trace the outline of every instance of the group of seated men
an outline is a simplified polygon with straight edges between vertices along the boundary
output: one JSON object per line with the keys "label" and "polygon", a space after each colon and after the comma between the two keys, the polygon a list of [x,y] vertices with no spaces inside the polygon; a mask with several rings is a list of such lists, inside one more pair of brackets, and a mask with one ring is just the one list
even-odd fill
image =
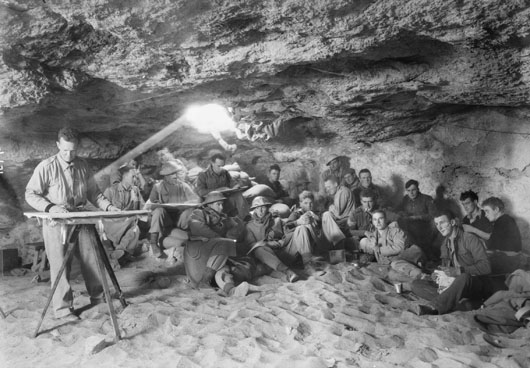
{"label": "group of seated men", "polygon": [[[323,215],[331,224],[322,223],[322,229],[327,239],[338,245],[350,237],[359,251],[372,257],[379,263],[388,264],[395,270],[417,279],[429,278],[424,272],[426,255],[442,265],[437,273],[455,279],[451,284],[427,305],[422,305],[418,312],[425,313],[447,313],[461,307],[461,300],[482,300],[493,294],[500,285],[492,280],[495,275],[508,273],[525,264],[523,259],[521,236],[515,220],[506,213],[503,201],[496,197],[486,198],[479,207],[478,195],[471,190],[461,193],[460,200],[466,214],[462,220],[445,205],[436,205],[431,197],[420,192],[418,180],[409,180],[405,185],[406,193],[401,202],[396,208],[383,207],[378,203],[389,203],[382,195],[382,191],[372,183],[371,172],[367,169],[361,170],[357,179],[353,169],[341,169],[336,159],[328,161],[329,170],[323,174],[324,187],[329,195],[333,195],[334,203],[329,208],[329,215]],[[437,241],[432,225],[433,223],[441,240],[437,246],[439,253],[431,252]],[[351,201],[356,203],[351,211]]]}
{"label": "group of seated men", "polygon": [[[399,206],[391,210],[378,185],[374,185],[369,169],[360,170],[358,178],[354,169],[339,167],[337,157],[328,162],[329,169],[322,174],[322,181],[329,200],[322,213],[315,210],[315,195],[306,189],[299,194],[296,204],[279,183],[280,169],[276,164],[269,168],[267,183],[274,195],[253,197],[250,205],[243,196],[241,185],[224,169],[225,157],[220,154],[213,155],[207,168],[199,174],[194,187],[186,181],[186,168],[178,161],[167,160],[159,171],[163,179],[154,184],[145,203],[139,186],[141,173],[133,164],[120,167],[121,180],[105,190],[105,197],[97,189],[84,162],[75,156],[78,139],[74,132],[67,130],[59,133],[57,144],[59,153],[38,166],[26,189],[26,201],[38,210],[51,212],[75,210],[89,201],[108,211],[153,208],[146,229],[152,254],[157,258],[165,256],[161,249],[185,245],[184,263],[191,285],[197,288],[211,287],[214,283],[229,295],[246,295],[252,278],[267,272],[276,272],[289,282],[295,282],[299,277],[293,268],[311,263],[322,250],[346,248],[366,256],[367,260],[389,265],[395,270],[416,279],[426,278],[424,266],[425,252],[433,243],[432,222],[443,239],[440,251],[441,271],[456,280],[426,307],[423,312],[446,313],[455,309],[462,298],[485,298],[493,291],[487,277],[492,271],[487,251],[521,252],[521,238],[515,221],[504,212],[504,203],[496,197],[487,198],[479,209],[477,196],[473,191],[463,192],[461,198],[466,214],[461,224],[456,215],[443,208],[436,209],[431,197],[420,192],[418,181],[410,180],[405,184],[406,194]],[[105,223],[106,232],[115,247],[130,255],[136,254],[141,227],[135,220]],[[53,299],[57,317],[67,312],[66,308],[71,305],[71,293],[67,278],[63,275],[63,294]],[[62,259],[65,249],[52,251],[51,225],[44,228],[46,250],[54,254],[50,259],[52,280],[58,264],[55,259]],[[91,299],[96,303],[101,300],[101,286],[87,267],[85,278]],[[270,208],[277,202],[292,205],[288,214],[283,217]],[[75,181],[60,172],[73,167]],[[160,204],[191,204],[185,207],[160,206]],[[94,262],[87,253],[85,261],[92,267]],[[83,190],[77,191],[75,185],[80,185]],[[57,176],[63,181],[58,187]]]}
{"label": "group of seated men", "polygon": [[[227,263],[239,262],[240,273],[235,280],[241,289],[255,272],[278,271],[287,281],[294,282],[299,277],[289,266],[297,262],[307,262],[311,259],[313,244],[317,239],[314,228],[319,217],[312,223],[308,213],[286,223],[268,211],[274,200],[261,196],[255,196],[250,206],[239,188],[240,184],[233,180],[229,173],[224,169],[225,157],[216,153],[211,158],[209,167],[199,174],[194,188],[186,180],[186,169],[179,161],[166,161],[159,172],[163,179],[155,183],[146,202],[138,198],[139,189],[134,184],[140,172],[128,164],[120,167],[121,179],[106,190],[105,194],[113,205],[123,210],[152,208],[147,227],[151,253],[158,258],[166,257],[163,248],[169,248],[169,262],[176,262],[171,250],[185,243],[184,262],[192,287],[208,287],[213,280],[229,294],[237,292]],[[127,253],[137,253],[133,245],[138,243],[138,237],[126,235],[130,233],[138,234],[141,230],[122,220],[119,224],[105,223],[106,232],[115,245]],[[164,206],[158,204],[191,204],[189,208]],[[309,209],[312,205],[313,199],[311,192],[306,192],[310,195]],[[308,226],[297,226],[306,222]],[[271,185],[274,189],[282,188]]]}
{"label": "group of seated men", "polygon": [[[463,192],[460,199],[466,214],[463,220],[446,208],[436,208],[433,198],[420,192],[418,180],[409,180],[405,185],[406,194],[396,208],[379,205],[391,203],[382,195],[383,191],[373,183],[369,169],[360,170],[358,177],[354,169],[337,167],[338,158],[328,161],[329,169],[322,173],[322,182],[329,200],[323,213],[316,211],[314,194],[306,190],[301,192],[296,204],[280,183],[280,166],[270,166],[265,183],[275,195],[255,197],[250,206],[239,190],[228,191],[226,197],[216,190],[237,189],[238,185],[224,168],[225,158],[219,154],[212,156],[210,166],[198,176],[195,190],[186,181],[184,167],[168,161],[161,170],[164,179],[153,187],[148,203],[195,202],[202,200],[201,208],[170,212],[164,208],[156,208],[151,215],[150,241],[154,256],[162,256],[161,248],[181,245],[186,241],[185,262],[193,286],[207,286],[220,270],[226,275],[230,264],[243,257],[252,257],[254,262],[284,273],[287,280],[293,281],[299,278],[290,267],[297,264],[304,265],[310,262],[316,254],[324,249],[349,249],[364,255],[364,260],[386,264],[396,271],[417,279],[427,278],[424,265],[436,240],[435,230],[441,238],[437,257],[448,276],[457,278],[454,284],[437,298],[436,310],[441,313],[453,310],[464,296],[476,297],[474,288],[482,276],[490,274],[492,270],[487,252],[500,251],[507,253],[521,251],[521,237],[515,221],[504,212],[504,203],[493,196],[482,203],[483,210],[479,207],[477,194],[472,191]],[[292,205],[289,214],[283,219],[269,208],[277,202]],[[247,278],[236,277],[236,283],[251,280]],[[493,290],[482,290],[482,298]],[[444,300],[451,295],[451,302]]]}

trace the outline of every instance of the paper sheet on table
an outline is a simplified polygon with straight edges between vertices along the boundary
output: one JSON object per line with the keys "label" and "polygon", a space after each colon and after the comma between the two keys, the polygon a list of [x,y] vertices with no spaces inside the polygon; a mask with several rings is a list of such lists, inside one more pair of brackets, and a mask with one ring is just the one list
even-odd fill
{"label": "paper sheet on table", "polygon": [[239,191],[245,191],[249,188],[247,185],[246,187],[234,188],[223,187],[215,189],[215,191],[217,191],[221,193],[226,196],[227,195],[229,195]]}
{"label": "paper sheet on table", "polygon": [[165,208],[169,210],[173,209],[174,210],[184,210],[190,208],[196,208],[200,206],[200,203],[155,203],[147,201],[145,205],[145,208],[151,210],[157,208]]}

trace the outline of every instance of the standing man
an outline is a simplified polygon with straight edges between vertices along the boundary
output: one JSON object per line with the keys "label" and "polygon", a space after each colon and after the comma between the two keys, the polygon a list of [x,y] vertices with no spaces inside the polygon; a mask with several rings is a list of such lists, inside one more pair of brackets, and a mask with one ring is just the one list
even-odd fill
{"label": "standing man", "polygon": [[[101,193],[97,186],[92,173],[87,163],[76,156],[79,139],[78,131],[68,128],[62,128],[58,133],[57,146],[59,153],[41,162],[36,168],[26,187],[25,198],[28,204],[39,212],[64,213],[82,210],[89,202],[104,211],[119,211]],[[103,288],[98,273],[96,258],[93,249],[97,234],[93,225],[81,225],[74,251],[80,262],[82,272],[92,306],[103,302]],[[66,249],[62,239],[63,227],[68,225],[60,225],[52,220],[43,220],[43,235],[46,251],[50,264],[50,277],[52,286],[57,278],[58,272],[64,260]],[[73,312],[73,296],[69,281],[70,264],[63,273],[53,296],[53,305],[55,317],[70,321],[79,319]]]}
{"label": "standing man", "polygon": [[[207,169],[198,174],[196,187],[197,193],[203,198],[212,191],[216,191],[229,188],[237,189],[241,186],[232,179],[229,173],[223,167],[225,164],[226,158],[221,153],[213,154],[210,160],[211,162]],[[242,221],[249,215],[249,206],[245,199],[240,191],[236,191],[233,193],[228,195],[225,204],[225,211],[230,216],[238,216]]]}
{"label": "standing man", "polygon": [[455,278],[451,285],[435,298],[430,306],[420,306],[417,314],[445,314],[456,310],[461,299],[466,298],[478,301],[483,300],[494,294],[488,276],[492,270],[485,250],[478,237],[470,233],[462,231],[458,226],[454,215],[448,211],[442,211],[434,215],[434,222],[438,230],[444,238],[441,248],[442,271],[446,276]]}
{"label": "standing man", "polygon": [[273,163],[269,168],[267,179],[263,184],[267,185],[272,189],[275,194],[275,198],[271,198],[276,201],[274,202],[284,203],[289,206],[293,205],[294,201],[290,198],[288,193],[285,190],[279,180],[281,171],[279,165]]}
{"label": "standing man", "polygon": [[[150,203],[158,203],[162,204],[173,203],[199,203],[199,198],[190,185],[184,181],[186,174],[186,168],[174,161],[168,161],[161,167],[160,174],[165,178],[153,186],[147,205]],[[175,227],[181,230],[183,233],[181,237],[187,240],[187,235],[185,231],[188,227],[188,221],[193,208],[182,211],[158,207],[153,210],[151,214],[151,223],[149,231],[149,240],[153,256],[159,258],[163,256],[160,244],[162,236],[167,236]]]}
{"label": "standing man", "polygon": [[350,190],[345,187],[338,184],[337,178],[331,176],[326,179],[324,184],[327,194],[333,198],[333,203],[329,206],[328,211],[324,212],[322,216],[322,229],[324,236],[327,240],[334,248],[345,240],[346,236],[349,232],[347,220],[350,214],[354,209],[354,197]]}
{"label": "standing man", "polygon": [[487,246],[490,240],[486,240],[490,235],[493,228],[492,224],[485,215],[484,211],[479,208],[478,201],[478,195],[474,191],[471,190],[461,193],[460,200],[466,214],[462,221],[464,231],[473,233],[486,242]]}
{"label": "standing man", "polygon": [[[118,170],[122,181],[116,182],[106,189],[104,193],[105,197],[112,203],[112,205],[123,211],[140,210],[144,207],[145,202],[142,196],[139,188],[135,184],[137,181],[136,169],[128,164],[124,164]],[[104,219],[105,234],[112,243],[117,251],[121,251],[121,255],[113,258],[129,257],[136,254],[140,232],[136,217],[133,218]]]}

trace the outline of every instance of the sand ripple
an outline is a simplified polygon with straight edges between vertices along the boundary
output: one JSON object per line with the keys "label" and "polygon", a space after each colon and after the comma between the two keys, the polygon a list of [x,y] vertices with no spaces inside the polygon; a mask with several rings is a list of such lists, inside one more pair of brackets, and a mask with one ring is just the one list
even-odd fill
{"label": "sand ripple", "polygon": [[[183,275],[159,268],[172,281],[168,288],[160,289],[155,278],[137,289],[127,289],[127,299],[131,304],[119,314],[119,323],[124,339],[92,355],[84,353],[87,338],[101,333],[112,343],[113,329],[105,309],[87,309],[79,322],[59,325],[47,315],[42,334],[35,340],[32,335],[45,302],[49,285],[29,285],[30,277],[3,278],[0,306],[9,316],[0,322],[0,357],[5,367],[72,367],[256,367],[396,367],[530,367],[529,330],[519,330],[511,338],[521,344],[512,343],[507,349],[495,348],[484,341],[482,333],[472,322],[472,312],[460,312],[445,316],[417,316],[407,310],[409,300],[395,293],[387,271],[382,267],[356,268],[348,264],[324,265],[318,272],[307,271],[305,279],[293,284],[287,284],[272,276],[265,276],[256,281],[258,288],[245,298],[230,299],[214,291],[199,292],[189,289]],[[75,307],[81,307],[89,301],[85,293],[79,292]],[[83,288],[82,282],[73,286],[80,292]]]}

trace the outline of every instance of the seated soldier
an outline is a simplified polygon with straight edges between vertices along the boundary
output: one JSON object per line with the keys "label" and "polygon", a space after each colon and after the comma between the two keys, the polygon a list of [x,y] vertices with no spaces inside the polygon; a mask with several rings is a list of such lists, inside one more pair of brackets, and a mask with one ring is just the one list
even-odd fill
{"label": "seated soldier", "polygon": [[236,244],[244,229],[244,225],[239,219],[229,217],[223,213],[223,205],[226,198],[219,192],[213,191],[207,194],[199,209],[193,210],[189,222],[190,239],[186,244],[184,252],[184,263],[187,275],[193,288],[212,288],[211,282],[219,271],[220,286],[229,296],[243,296],[247,294],[249,287],[248,282],[243,282],[235,288],[233,282],[226,282],[226,275],[229,271],[224,267],[230,256],[236,256],[237,249]]}
{"label": "seated soldier", "polygon": [[[407,235],[401,230],[396,222],[388,223],[384,210],[374,210],[372,213],[372,219],[373,231],[365,231],[366,237],[360,240],[360,250],[364,253],[374,255],[378,263],[390,265],[395,270],[415,278],[423,276],[421,269],[415,264],[422,257],[421,250],[416,246],[408,247]],[[412,255],[414,259],[410,258]]]}
{"label": "seated soldier", "polygon": [[378,207],[375,199],[376,195],[370,189],[363,189],[360,193],[360,200],[361,206],[354,209],[350,214],[348,218],[348,224],[350,232],[354,239],[358,240],[366,236],[365,232],[374,230],[372,222],[372,217],[373,211],[378,209]]}
{"label": "seated soldier", "polygon": [[439,184],[435,190],[435,196],[433,200],[433,204],[435,211],[450,211],[454,213],[459,224],[461,224],[461,208],[459,204],[452,198],[447,187],[443,184]]}
{"label": "seated soldier", "polygon": [[309,191],[311,192],[309,188],[311,183],[312,182],[307,179],[307,176],[302,176],[302,177],[298,179],[295,183],[295,205],[299,205],[299,197],[301,193],[305,191]]}
{"label": "seated soldier", "polygon": [[[368,189],[364,189],[360,192],[361,206],[354,209],[350,214],[348,218],[348,224],[350,232],[357,247],[359,245],[358,241],[365,236],[365,231],[374,231],[374,226],[372,222],[372,215],[375,210],[381,209],[377,202],[375,193]],[[392,222],[397,220],[396,214],[391,211],[386,209],[382,209],[385,211],[386,217],[388,222]]]}
{"label": "seated soldier", "polygon": [[290,215],[285,223],[286,232],[291,232],[300,226],[305,227],[309,230],[311,237],[311,241],[313,246],[312,249],[315,250],[316,246],[319,242],[320,236],[320,217],[313,211],[314,197],[312,192],[306,190],[299,194],[299,206],[293,208]]}
{"label": "seated soldier", "polygon": [[505,207],[503,201],[496,197],[490,197],[483,201],[482,207],[488,220],[493,223],[491,234],[480,234],[475,229],[475,233],[484,239],[489,241],[489,250],[495,250],[507,252],[520,252],[522,248],[521,235],[518,227],[514,219],[505,213]]}
{"label": "seated soldier", "polygon": [[150,190],[152,186],[151,179],[149,181],[145,179],[140,169],[140,166],[136,160],[131,160],[127,165],[132,167],[135,171],[135,180],[133,184],[139,188],[140,192],[142,195],[142,197],[147,198],[147,195],[150,194]]}
{"label": "seated soldier", "polygon": [[[135,172],[135,179],[133,185],[139,188],[140,192],[144,196],[144,190],[147,188],[148,184],[146,180],[139,169],[139,166],[136,160],[132,160],[126,163],[121,166],[127,166],[132,168]],[[120,182],[122,178],[122,175],[119,168],[116,172],[114,170],[110,173],[109,178],[111,185]]]}
{"label": "seated soldier", "polygon": [[[174,161],[168,161],[161,167],[160,174],[165,178],[153,186],[146,208],[152,203],[168,204],[169,203],[199,203],[199,198],[190,185],[184,181],[186,173],[186,168]],[[188,220],[193,208],[188,209],[183,211],[170,209],[161,207],[157,207],[152,211],[150,220],[149,239],[152,252],[155,257],[162,257],[160,243],[163,237],[175,233],[171,230],[176,227],[179,234],[174,234],[183,241],[187,239]]]}
{"label": "seated soldier", "polygon": [[371,171],[366,168],[359,171],[359,186],[353,190],[355,205],[357,207],[361,205],[360,200],[360,194],[362,190],[367,189],[371,190],[375,195],[374,200],[381,205],[385,205],[385,200],[382,195],[380,188],[374,184],[373,184]]}
{"label": "seated soldier", "polygon": [[[216,153],[210,159],[211,163],[207,168],[198,175],[196,186],[197,193],[203,198],[210,192],[230,188],[238,189],[241,185],[234,180],[233,180],[229,173],[223,167],[225,164],[226,158],[222,154]],[[230,216],[238,216],[241,220],[245,220],[249,213],[249,208],[248,204],[240,191],[236,191],[226,196],[228,197],[225,203],[225,211]]]}
{"label": "seated soldier", "polygon": [[337,178],[333,176],[327,178],[324,184],[328,195],[333,197],[333,203],[329,206],[328,211],[324,212],[322,216],[322,232],[327,241],[335,248],[339,246],[344,246],[344,241],[349,233],[347,221],[350,214],[354,209],[354,197],[350,190],[345,187],[338,184]]}
{"label": "seated soldier", "polygon": [[[308,227],[302,227],[290,233],[286,234],[282,220],[277,217],[273,217],[269,210],[271,204],[264,196],[258,196],[252,201],[251,210],[251,219],[246,225],[245,239],[244,243],[249,250],[248,253],[252,253],[257,259],[273,269],[284,273],[288,281],[293,282],[298,279],[297,275],[284,264],[293,264],[299,255],[304,259],[311,259],[311,237]],[[271,250],[279,257],[270,257]]]}
{"label": "seated soldier", "polygon": [[271,198],[276,201],[274,202],[280,203],[284,203],[291,207],[294,201],[290,197],[283,187],[279,180],[281,171],[280,167],[276,164],[272,164],[269,168],[267,179],[263,184],[267,185],[272,189],[275,194],[275,198]]}
{"label": "seated soldier", "polygon": [[432,215],[435,210],[432,197],[431,197],[420,192],[418,180],[409,180],[405,185],[406,193],[398,209],[400,217],[399,222],[400,227],[407,232],[411,242],[418,245],[425,251],[430,248],[435,234],[432,228]]}
{"label": "seated soldier", "polygon": [[471,190],[461,193],[460,200],[466,214],[462,221],[464,231],[473,233],[486,241],[486,247],[490,241],[485,239],[488,238],[492,231],[493,227],[491,223],[486,216],[483,210],[478,206],[478,195],[474,191]]}
{"label": "seated soldier", "polygon": [[354,190],[360,186],[360,182],[358,177],[354,168],[349,168],[344,171],[344,176],[342,181],[341,184],[342,185],[349,189],[353,193]]}
{"label": "seated soldier", "polygon": [[434,214],[434,223],[444,239],[441,249],[441,270],[445,276],[455,278],[449,286],[432,300],[430,305],[418,305],[417,314],[442,314],[449,313],[457,309],[463,298],[479,301],[483,300],[494,294],[488,276],[491,270],[486,252],[478,237],[460,229],[453,214],[447,210]]}
{"label": "seated soldier", "polygon": [[[121,166],[118,170],[122,181],[117,181],[105,190],[104,195],[114,206],[123,211],[138,210],[142,209],[145,203],[142,196],[139,188],[134,184],[136,180],[136,169],[126,164]],[[132,256],[138,251],[138,242],[140,234],[140,229],[137,223],[136,217],[132,218],[104,219],[103,222],[106,236],[113,244],[117,254],[111,258],[119,259]]]}
{"label": "seated soldier", "polygon": [[322,183],[325,183],[326,179],[332,176],[336,178],[339,183],[343,180],[345,173],[346,169],[344,160],[345,156],[333,156],[325,165],[330,167],[321,173]]}

